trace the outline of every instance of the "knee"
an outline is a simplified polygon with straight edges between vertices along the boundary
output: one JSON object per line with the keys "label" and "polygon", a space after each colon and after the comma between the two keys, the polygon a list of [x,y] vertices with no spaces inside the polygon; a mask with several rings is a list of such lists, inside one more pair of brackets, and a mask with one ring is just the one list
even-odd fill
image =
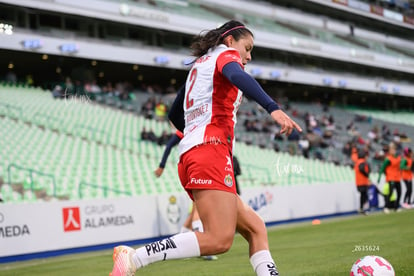
{"label": "knee", "polygon": [[215,254],[220,254],[229,251],[232,245],[233,240],[227,240],[224,242],[216,243],[215,246],[215,250],[217,253]]}
{"label": "knee", "polygon": [[215,253],[213,254],[220,254],[229,251],[232,245],[234,237],[234,233],[231,235],[223,235],[219,237],[213,238],[211,239],[211,243],[210,245]]}

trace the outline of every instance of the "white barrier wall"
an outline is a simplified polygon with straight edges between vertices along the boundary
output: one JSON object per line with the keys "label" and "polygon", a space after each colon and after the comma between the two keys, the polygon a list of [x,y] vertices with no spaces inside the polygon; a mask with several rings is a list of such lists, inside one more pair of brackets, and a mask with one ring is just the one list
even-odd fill
{"label": "white barrier wall", "polygon": [[[29,254],[78,248],[117,243],[136,241],[178,233],[188,214],[191,201],[185,192],[176,194],[93,200],[44,202],[34,203],[0,204],[0,263],[5,261],[18,260],[23,256]],[[356,210],[358,205],[357,193],[353,183],[309,185],[243,189],[241,198],[261,215],[265,222],[273,222],[325,215],[344,213]]]}
{"label": "white barrier wall", "polygon": [[246,189],[242,190],[242,199],[256,211],[263,218],[265,222],[273,222],[325,215],[344,213],[356,210],[359,203],[355,186],[354,184],[344,183],[339,184],[320,184],[292,186]]}

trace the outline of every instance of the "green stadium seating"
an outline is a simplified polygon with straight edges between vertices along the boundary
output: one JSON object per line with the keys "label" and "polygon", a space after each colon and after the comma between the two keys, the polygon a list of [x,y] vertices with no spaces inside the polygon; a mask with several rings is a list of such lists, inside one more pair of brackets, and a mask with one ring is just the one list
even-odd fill
{"label": "green stadium seating", "polygon": [[[164,131],[171,131],[168,123],[151,120],[130,113],[100,105],[93,102],[84,102],[77,100],[54,100],[49,92],[31,88],[18,88],[2,87],[0,91],[0,107],[10,106],[0,110],[0,135],[5,138],[0,140],[0,156],[2,161],[0,175],[7,183],[9,167],[11,174],[11,182],[1,186],[3,200],[16,202],[42,200],[50,200],[55,197],[64,199],[95,198],[110,196],[147,195],[182,191],[176,168],[178,153],[177,147],[173,149],[162,178],[156,178],[153,173],[157,167],[165,147],[151,142],[140,140],[140,132],[143,128],[152,129],[158,136]],[[239,178],[242,187],[259,187],[265,185],[310,185],[318,183],[334,183],[340,181],[353,182],[352,170],[327,163],[305,159],[299,156],[291,156],[286,153],[276,153],[270,149],[261,149],[256,146],[249,146],[243,143],[236,143],[235,153],[241,163],[242,174]],[[286,166],[299,168],[301,172],[293,173],[284,171]],[[20,183],[24,190],[21,194],[11,188]],[[282,173],[277,171],[278,164]]]}

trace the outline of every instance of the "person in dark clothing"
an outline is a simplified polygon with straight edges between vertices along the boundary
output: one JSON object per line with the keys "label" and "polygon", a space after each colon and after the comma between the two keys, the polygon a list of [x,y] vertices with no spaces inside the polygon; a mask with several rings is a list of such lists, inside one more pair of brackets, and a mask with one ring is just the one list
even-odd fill
{"label": "person in dark clothing", "polygon": [[241,192],[239,184],[237,177],[238,176],[242,174],[240,164],[239,162],[235,155],[233,155],[233,167],[235,179],[236,191],[238,195],[241,195]]}
{"label": "person in dark clothing", "polygon": [[172,148],[177,145],[178,145],[183,136],[183,134],[182,132],[177,130],[171,137],[166,144],[166,147],[163,154],[162,159],[160,163],[158,168],[154,172],[157,177],[159,177],[161,176],[163,172],[168,158]]}

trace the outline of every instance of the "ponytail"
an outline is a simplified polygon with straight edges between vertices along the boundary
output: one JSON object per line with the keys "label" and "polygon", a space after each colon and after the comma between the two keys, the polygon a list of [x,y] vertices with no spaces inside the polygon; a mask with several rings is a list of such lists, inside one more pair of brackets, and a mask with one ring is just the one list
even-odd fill
{"label": "ponytail", "polygon": [[248,35],[253,36],[252,32],[246,28],[244,24],[234,20],[232,20],[227,22],[218,28],[207,31],[205,34],[201,33],[193,39],[193,41],[190,47],[192,51],[192,55],[198,58],[206,54],[209,49],[222,44],[226,36],[232,35],[236,41],[242,37]]}

